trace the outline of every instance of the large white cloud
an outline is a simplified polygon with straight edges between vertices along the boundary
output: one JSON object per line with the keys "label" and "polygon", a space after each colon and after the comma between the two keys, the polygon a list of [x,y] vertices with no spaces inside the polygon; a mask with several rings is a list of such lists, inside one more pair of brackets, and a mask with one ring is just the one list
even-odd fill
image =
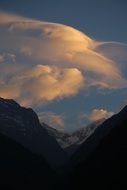
{"label": "large white cloud", "polygon": [[0,48],[0,96],[15,98],[25,105],[34,103],[40,101],[50,101],[56,98],[60,98],[77,94],[79,91],[85,87],[94,86],[105,88],[117,88],[126,87],[127,83],[122,74],[120,67],[117,62],[115,62],[104,54],[99,48],[102,46],[102,42],[98,42],[92,39],[83,33],[71,27],[60,24],[43,22],[1,12],[0,15],[0,40],[2,45]]}

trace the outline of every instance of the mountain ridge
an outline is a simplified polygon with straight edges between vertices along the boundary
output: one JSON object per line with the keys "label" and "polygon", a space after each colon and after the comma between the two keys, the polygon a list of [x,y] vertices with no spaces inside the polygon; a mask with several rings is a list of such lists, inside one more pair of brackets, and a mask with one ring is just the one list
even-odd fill
{"label": "mountain ridge", "polygon": [[[80,156],[80,161],[76,163],[75,168],[74,166],[71,175],[71,185],[72,189],[75,189],[76,187],[80,188],[87,188],[91,189],[94,183],[94,188],[105,189],[112,189],[123,188],[123,189],[127,188],[126,176],[127,166],[127,106],[125,106],[119,113],[115,115],[108,119],[102,124],[104,128],[109,127],[110,131],[103,136],[104,137],[100,139],[99,144],[98,144],[87,158],[83,155],[85,155],[85,144],[86,143],[82,144],[81,150],[76,153],[79,158]],[[84,182],[84,178],[85,180],[85,185]]]}
{"label": "mountain ridge", "polygon": [[47,131],[45,129],[40,123],[37,114],[30,108],[26,108],[22,107],[17,103],[13,100],[9,99],[8,100],[1,98],[0,99],[0,132],[15,140],[20,143],[27,148],[28,148],[34,153],[39,154],[45,157],[51,165],[53,167],[58,167],[64,164],[68,158],[66,152],[64,152],[54,138],[48,135]]}
{"label": "mountain ridge", "polygon": [[42,123],[42,124],[47,131],[48,131],[49,135],[50,135],[55,138],[61,147],[71,156],[76,150],[80,145],[81,144],[93,133],[98,126],[104,122],[104,119],[100,119],[102,120],[99,120],[88,125],[88,126],[80,128],[72,133],[69,133],[57,130],[51,127],[44,123]]}

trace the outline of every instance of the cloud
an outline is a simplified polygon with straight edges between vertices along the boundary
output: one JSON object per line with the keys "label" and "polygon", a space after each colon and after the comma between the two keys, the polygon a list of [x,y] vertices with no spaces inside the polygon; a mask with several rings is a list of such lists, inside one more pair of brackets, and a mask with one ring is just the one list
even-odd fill
{"label": "cloud", "polygon": [[[0,48],[0,53],[3,57],[0,57],[0,79],[0,96],[7,98],[14,98],[21,102],[24,106],[43,101],[51,101],[57,98],[61,98],[75,95],[84,88],[95,86],[98,88],[120,88],[127,87],[127,81],[123,74],[121,67],[117,61],[112,59],[111,56],[107,56],[103,47],[104,42],[99,42],[92,39],[85,34],[69,26],[60,24],[40,21],[2,12],[0,14],[0,40],[2,45]],[[5,61],[5,56],[2,55],[11,55]]]}
{"label": "cloud", "polygon": [[93,109],[92,111],[88,116],[89,120],[92,121],[96,121],[104,118],[105,119],[109,118],[110,117],[115,113],[113,112],[102,109]]}
{"label": "cloud", "polygon": [[4,62],[4,58],[3,55],[0,55],[0,63],[3,63]]}
{"label": "cloud", "polygon": [[5,11],[0,11],[0,24],[4,24],[7,23],[20,21],[29,20],[29,21],[33,19],[26,19],[25,17],[16,15],[11,13],[3,12]]}
{"label": "cloud", "polygon": [[52,127],[56,128],[60,130],[63,130],[64,128],[64,117],[61,115],[55,114],[57,113],[49,112],[40,112],[38,116],[39,116],[39,120],[42,122],[47,124]]}
{"label": "cloud", "polygon": [[74,95],[83,87],[84,83],[84,79],[81,73],[78,69],[74,68],[64,68],[64,69],[56,67],[43,65],[38,65],[24,70],[20,73],[15,73],[15,76],[10,76],[8,81],[5,83],[0,85],[0,93],[2,97],[8,98],[12,97],[13,98],[18,98],[22,105],[24,105],[24,106],[33,104],[39,101],[50,101],[55,99],[56,98],[60,98],[69,96]]}
{"label": "cloud", "polygon": [[97,48],[98,50],[99,51],[105,56],[117,63],[117,67],[121,72],[122,75],[124,75],[124,77],[127,77],[126,69],[127,65],[127,44],[118,42],[102,42],[104,43],[100,43]]}
{"label": "cloud", "polygon": [[0,54],[0,63],[13,62],[17,61],[16,60],[16,55],[8,53],[2,53],[4,54]]}

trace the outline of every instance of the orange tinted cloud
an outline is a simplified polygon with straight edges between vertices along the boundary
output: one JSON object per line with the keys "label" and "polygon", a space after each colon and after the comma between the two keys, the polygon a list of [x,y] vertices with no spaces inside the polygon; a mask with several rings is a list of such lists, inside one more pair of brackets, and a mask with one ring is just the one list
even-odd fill
{"label": "orange tinted cloud", "polygon": [[9,79],[8,84],[5,83],[0,85],[0,95],[3,97],[8,98],[12,97],[13,98],[18,98],[22,105],[27,106],[25,105],[30,105],[36,102],[41,101],[50,101],[55,99],[56,98],[61,98],[77,94],[79,90],[83,88],[84,82],[84,78],[79,70],[75,68],[71,68],[61,69],[62,68],[41,65],[37,65],[29,69],[28,68],[22,71],[24,72],[20,73],[16,73],[14,77],[10,75],[10,81]]}
{"label": "orange tinted cloud", "polygon": [[[55,23],[44,22],[2,12],[0,14],[0,25],[2,29],[0,32],[0,40],[2,44],[0,50],[3,54],[6,49],[6,54],[14,55],[13,60],[10,61],[8,57],[4,62],[1,57],[3,64],[0,64],[0,72],[1,76],[0,89],[0,96],[9,97],[15,97],[25,105],[29,105],[39,101],[51,101],[57,98],[61,98],[74,95],[84,88],[87,87],[94,86],[104,88],[121,88],[127,86],[127,80],[123,76],[122,70],[118,63],[113,60],[101,51],[101,46],[104,42],[99,42],[94,40],[83,33],[69,26]],[[19,68],[17,73],[15,72],[15,68]],[[9,92],[11,88],[14,91]],[[2,71],[6,71],[4,75]]]}
{"label": "orange tinted cloud", "polygon": [[91,113],[89,114],[88,118],[92,121],[96,121],[102,119],[106,119],[110,117],[115,113],[113,112],[112,112],[102,109],[93,109]]}

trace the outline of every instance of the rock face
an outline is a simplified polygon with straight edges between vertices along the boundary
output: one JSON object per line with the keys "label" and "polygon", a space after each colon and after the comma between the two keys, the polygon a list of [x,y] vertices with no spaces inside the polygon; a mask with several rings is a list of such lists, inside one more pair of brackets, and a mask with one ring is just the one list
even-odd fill
{"label": "rock face", "polygon": [[[73,170],[72,174],[71,175],[71,185],[72,189],[77,187],[80,188],[85,189],[90,189],[94,186],[95,190],[96,188],[103,189],[126,189],[127,187],[126,175],[127,167],[127,105],[123,110],[109,119],[105,121],[95,134],[93,134],[93,137],[91,136],[88,143],[96,143],[95,140],[99,138],[99,143],[95,144],[97,145],[91,153],[87,159],[85,159],[86,149],[86,143],[82,144],[82,146],[74,155],[76,159],[76,156],[80,158],[80,160]],[[102,128],[103,130],[103,137],[102,134]],[[90,148],[90,144],[89,144],[89,148]]]}
{"label": "rock face", "polygon": [[99,120],[85,127],[83,127],[72,133],[71,134],[60,131],[57,130],[43,123],[42,124],[47,131],[49,135],[55,138],[59,144],[68,154],[68,155],[72,155],[81,144],[93,133],[98,126],[104,122],[104,119],[100,119],[102,120]]}
{"label": "rock face", "polygon": [[66,154],[62,149],[57,142],[53,137],[49,136],[46,130],[39,122],[39,120],[35,112],[31,109],[22,107],[13,100],[9,100],[1,98],[0,99],[0,133],[4,134],[20,143],[25,147],[30,149],[33,153],[36,153],[41,155],[50,163],[53,168],[56,168],[62,165],[66,162],[67,158]]}

